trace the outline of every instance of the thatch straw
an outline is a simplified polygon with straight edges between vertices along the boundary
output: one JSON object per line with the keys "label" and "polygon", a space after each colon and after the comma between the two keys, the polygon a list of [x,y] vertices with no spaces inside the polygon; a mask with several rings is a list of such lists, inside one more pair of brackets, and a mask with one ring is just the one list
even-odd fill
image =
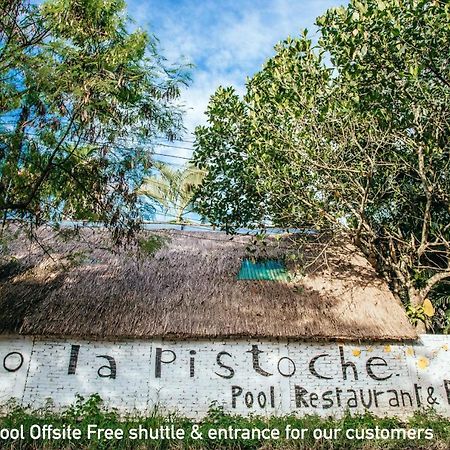
{"label": "thatch straw", "polygon": [[[47,230],[40,230],[40,244],[27,242],[22,235],[9,246],[15,261],[1,268],[0,305],[0,333],[7,334],[69,336],[99,338],[225,338],[238,337],[351,340],[407,340],[416,338],[416,333],[409,323],[402,307],[363,256],[349,243],[331,244],[325,253],[318,252],[323,246],[305,245],[301,253],[306,261],[314,262],[304,275],[298,275],[291,281],[258,281],[236,280],[242,259],[247,253],[249,238],[241,236],[235,238],[219,233],[162,231],[151,233],[165,239],[165,245],[152,255],[145,255],[136,247],[118,251],[108,251],[108,239],[102,231],[83,231],[79,240],[56,237]],[[273,239],[269,243],[267,253],[279,259],[286,254],[286,246]],[[50,249],[45,254],[41,246]]]}

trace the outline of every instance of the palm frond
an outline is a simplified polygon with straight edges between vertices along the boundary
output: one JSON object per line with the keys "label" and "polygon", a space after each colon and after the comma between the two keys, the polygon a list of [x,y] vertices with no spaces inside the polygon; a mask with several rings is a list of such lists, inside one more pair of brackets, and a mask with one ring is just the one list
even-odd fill
{"label": "palm frond", "polygon": [[146,178],[141,186],[137,191],[138,195],[142,195],[146,196],[164,208],[166,213],[171,209],[178,222],[183,220],[183,215],[186,214],[186,209],[191,205],[194,192],[196,187],[202,182],[205,172],[190,164],[179,170],[175,170],[167,164],[162,162],[155,162],[153,167],[158,171],[155,175]]}

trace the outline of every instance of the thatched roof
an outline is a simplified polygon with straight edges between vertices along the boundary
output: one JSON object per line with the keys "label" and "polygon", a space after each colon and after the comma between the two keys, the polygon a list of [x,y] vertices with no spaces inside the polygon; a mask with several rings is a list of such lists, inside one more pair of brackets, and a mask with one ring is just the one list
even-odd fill
{"label": "thatched roof", "polygon": [[[111,246],[104,231],[81,230],[80,238],[75,239],[68,230],[56,234],[48,230],[40,230],[38,241],[28,241],[22,234],[9,243],[9,261],[0,268],[0,334],[44,335],[98,338],[226,338],[237,337],[350,340],[406,340],[416,338],[416,334],[408,321],[403,308],[364,257],[350,243],[304,244],[295,262],[287,263],[290,270],[298,270],[291,280],[269,281],[237,280],[242,258],[248,255],[249,237],[237,236],[233,238],[222,233],[165,231],[147,232],[141,237],[141,245],[118,250]],[[288,239],[270,238],[265,252],[271,257],[289,259]],[[155,253],[149,254],[156,243],[163,244]]]}

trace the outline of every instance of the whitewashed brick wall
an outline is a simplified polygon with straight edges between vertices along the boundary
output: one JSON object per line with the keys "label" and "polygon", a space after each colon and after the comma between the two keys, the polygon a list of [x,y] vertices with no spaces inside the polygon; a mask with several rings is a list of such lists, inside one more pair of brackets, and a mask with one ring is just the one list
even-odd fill
{"label": "whitewashed brick wall", "polygon": [[415,345],[355,344],[242,340],[220,341],[128,341],[112,342],[9,337],[0,338],[0,404],[12,399],[22,404],[38,408],[49,402],[57,409],[73,403],[77,393],[85,397],[98,392],[107,405],[125,413],[134,412],[145,413],[157,408],[165,412],[170,411],[196,418],[203,416],[213,402],[231,413],[244,414],[281,415],[294,412],[298,414],[341,415],[347,410],[361,412],[366,409],[376,414],[405,416],[418,409],[431,407],[450,418],[450,336],[424,335]]}

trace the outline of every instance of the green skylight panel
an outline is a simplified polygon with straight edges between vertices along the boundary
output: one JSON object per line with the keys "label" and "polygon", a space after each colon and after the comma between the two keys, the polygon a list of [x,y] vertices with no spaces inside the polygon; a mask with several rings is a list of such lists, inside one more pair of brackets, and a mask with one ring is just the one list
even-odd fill
{"label": "green skylight panel", "polygon": [[283,262],[279,260],[266,260],[254,262],[248,259],[243,259],[238,276],[238,280],[260,280],[283,281],[288,281],[289,277],[288,273]]}

